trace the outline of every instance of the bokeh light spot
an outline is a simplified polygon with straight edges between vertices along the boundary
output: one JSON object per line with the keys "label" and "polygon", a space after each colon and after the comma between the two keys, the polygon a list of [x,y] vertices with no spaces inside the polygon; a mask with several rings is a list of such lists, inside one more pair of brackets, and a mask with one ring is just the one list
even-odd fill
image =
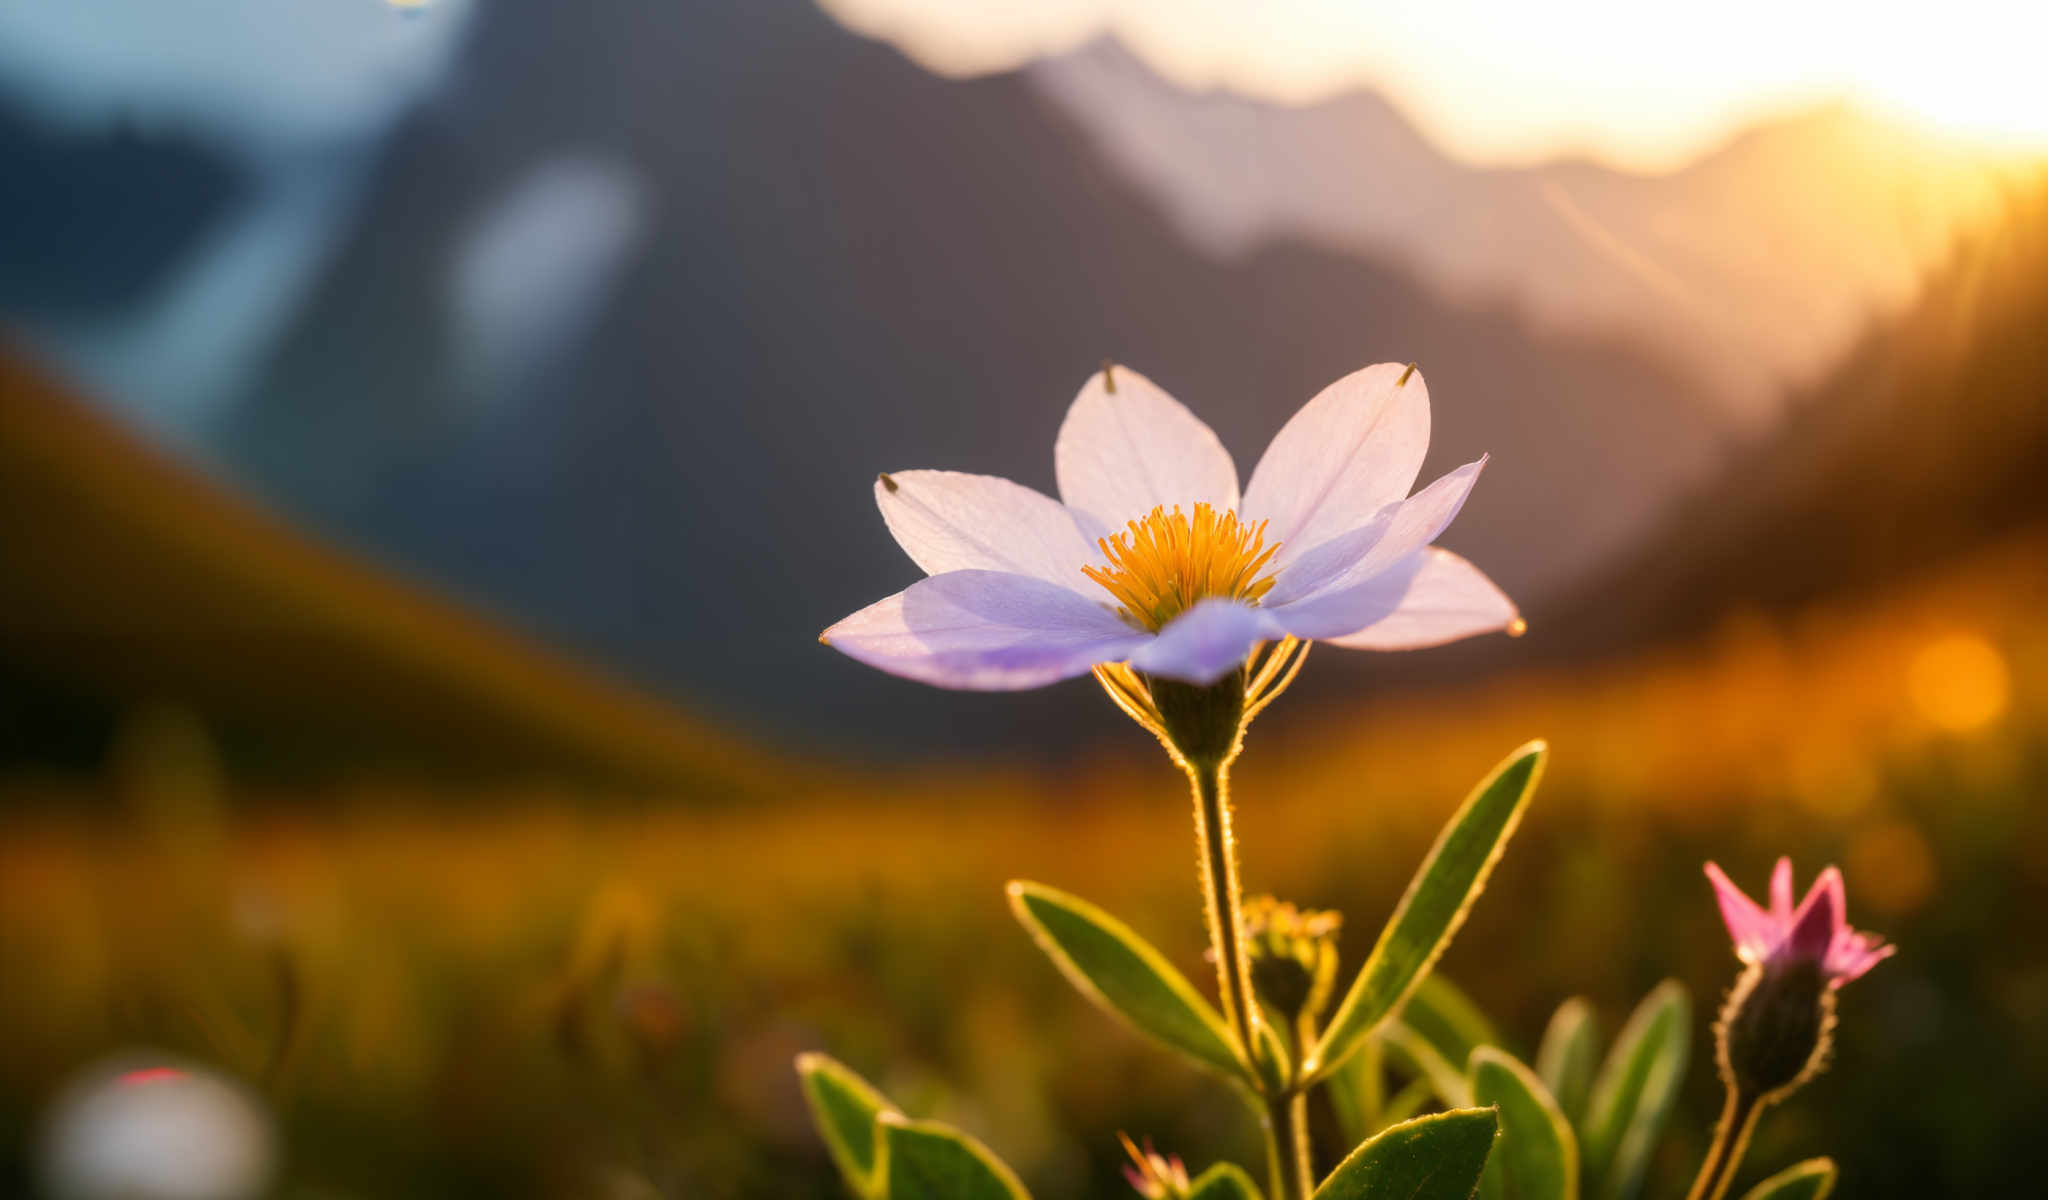
{"label": "bokeh light spot", "polygon": [[2000,651],[1983,637],[1973,634],[1950,634],[1928,644],[1913,657],[1908,670],[1909,695],[1918,711],[1939,728],[1954,732],[1971,732],[2003,716],[2011,699],[2011,681],[2008,667]]}
{"label": "bokeh light spot", "polygon": [[1920,906],[1934,889],[1937,871],[1933,855],[1921,832],[1906,821],[1890,821],[1867,829],[1856,836],[1847,851],[1848,877],[1854,881],[1856,900],[1890,916],[1908,912]]}

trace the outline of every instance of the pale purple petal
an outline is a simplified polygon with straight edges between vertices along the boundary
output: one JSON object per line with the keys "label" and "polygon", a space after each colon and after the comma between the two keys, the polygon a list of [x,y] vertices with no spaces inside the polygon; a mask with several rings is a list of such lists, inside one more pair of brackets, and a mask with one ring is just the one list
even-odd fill
{"label": "pale purple petal", "polygon": [[856,613],[826,631],[820,640],[856,659],[890,673],[944,687],[972,690],[1013,690],[1037,687],[1083,673],[1097,663],[1121,660],[1152,640],[1102,607],[1063,587],[1027,576],[990,571],[967,570],[935,575]]}
{"label": "pale purple petal", "polygon": [[1428,446],[1430,421],[1427,391],[1421,375],[1400,364],[1378,364],[1353,373],[1328,386],[1290,419],[1270,444],[1247,485],[1242,514],[1249,521],[1269,520],[1268,539],[1282,543],[1278,561],[1283,564],[1328,540],[1367,523],[1381,508],[1408,495]]}
{"label": "pale purple petal", "polygon": [[1324,639],[1345,648],[1387,651],[1426,648],[1481,634],[1511,629],[1520,619],[1516,606],[1490,579],[1462,557],[1437,547],[1427,547],[1410,557],[1417,565],[1411,569],[1406,564],[1383,574],[1380,579],[1407,579],[1395,610],[1356,632]]}
{"label": "pale purple petal", "polygon": [[1236,509],[1239,496],[1236,470],[1228,452],[1207,425],[1145,377],[1120,365],[1113,367],[1114,391],[1110,391],[1102,371],[1091,377],[1075,399],[1058,434],[1055,447],[1056,478],[1063,502],[1093,518],[1100,528],[1113,531],[1161,506],[1192,512],[1194,503],[1207,503],[1221,510]]}
{"label": "pale purple petal", "polygon": [[1844,923],[1845,908],[1843,883],[1839,870],[1831,866],[1821,872],[1792,918],[1789,930],[1785,934],[1778,952],[1791,956],[1821,961],[1834,940],[1837,931]]}
{"label": "pale purple petal", "polygon": [[[1461,509],[1488,460],[1484,457],[1444,475],[1414,496],[1384,508],[1362,527],[1349,531],[1304,554],[1280,572],[1264,602],[1270,607],[1279,608],[1358,587],[1400,564],[1440,535]],[[1348,633],[1363,628],[1363,622],[1340,631]]]}
{"label": "pale purple petal", "polygon": [[1095,588],[1080,571],[1099,557],[1064,505],[1038,492],[1000,477],[921,469],[879,476],[874,489],[876,502],[892,534],[915,563],[932,576],[959,570],[987,570],[1026,575],[1075,590]]}
{"label": "pale purple petal", "polygon": [[1172,620],[1161,631],[1157,638],[1130,655],[1130,666],[1144,673],[1201,685],[1212,684],[1244,661],[1256,643],[1276,638],[1280,633],[1267,613],[1231,600],[1213,597],[1200,602]]}
{"label": "pale purple petal", "polygon": [[1775,864],[1770,883],[1770,911],[1780,922],[1789,925],[1794,911],[1794,882],[1793,865],[1789,857],[1781,856]]}
{"label": "pale purple petal", "polygon": [[1757,963],[1770,953],[1777,939],[1777,924],[1726,877],[1717,864],[1707,862],[1705,871],[1713,887],[1724,922],[1739,958],[1746,963]]}

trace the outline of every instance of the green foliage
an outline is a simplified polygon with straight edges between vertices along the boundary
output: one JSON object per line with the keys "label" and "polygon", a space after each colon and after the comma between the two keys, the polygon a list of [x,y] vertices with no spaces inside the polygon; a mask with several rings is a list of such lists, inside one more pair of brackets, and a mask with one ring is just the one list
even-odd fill
{"label": "green foliage", "polygon": [[871,1197],[881,1196],[885,1166],[878,1120],[883,1113],[895,1111],[886,1097],[846,1066],[819,1052],[799,1055],[796,1062],[803,1090],[816,1124],[836,1165],[856,1195]]}
{"label": "green foliage", "polygon": [[1391,1013],[1396,1012],[1449,943],[1487,879],[1526,808],[1548,751],[1544,743],[1536,740],[1519,749],[1478,786],[1445,827],[1309,1059],[1309,1072],[1316,1077],[1341,1064]]}
{"label": "green foliage", "polygon": [[1381,1036],[1389,1058],[1417,1078],[1426,1081],[1438,1101],[1448,1107],[1467,1107],[1472,1103],[1464,1071],[1429,1040],[1399,1020],[1382,1027]]}
{"label": "green foliage", "polygon": [[1193,1180],[1189,1192],[1189,1200],[1262,1200],[1261,1192],[1243,1169],[1231,1163],[1217,1163]]}
{"label": "green foliage", "polygon": [[1014,1173],[977,1140],[940,1122],[915,1121],[895,1112],[884,1112],[877,1118],[886,1144],[886,1200],[1028,1200],[1028,1194]]}
{"label": "green foliage", "polygon": [[1581,1139],[1587,1195],[1595,1200],[1629,1200],[1638,1193],[1652,1148],[1665,1123],[1685,1073],[1691,1040],[1689,997],[1677,981],[1667,981],[1651,991],[1633,1013],[1602,1066],[1591,1093]]}
{"label": "green foliage", "polygon": [[1743,1200],[1824,1200],[1833,1190],[1837,1175],[1836,1166],[1830,1158],[1820,1157],[1798,1163],[1764,1180],[1745,1194]]}
{"label": "green foliage", "polygon": [[1354,1147],[1379,1131],[1386,1099],[1382,1066],[1383,1048],[1379,1038],[1369,1040],[1359,1051],[1346,1058],[1324,1081],[1338,1133],[1344,1145]]}
{"label": "green foliage", "polygon": [[1399,1018],[1401,1023],[1426,1039],[1445,1059],[1454,1064],[1464,1064],[1477,1047],[1500,1044],[1501,1039],[1491,1020],[1468,994],[1440,973],[1432,972],[1421,981],[1402,1007]]}
{"label": "green foliage", "polygon": [[1558,1007],[1545,1030],[1536,1060],[1536,1071],[1566,1116],[1575,1124],[1583,1120],[1599,1056],[1597,1029],[1592,1005],[1582,997],[1573,997]]}
{"label": "green foliage", "polygon": [[796,1066],[815,1123],[850,1189],[863,1200],[1030,1200],[1014,1173],[978,1141],[940,1122],[912,1120],[896,1109],[886,1096],[840,1062],[818,1052],[799,1055]]}
{"label": "green foliage", "polygon": [[1315,1200],[1470,1200],[1481,1178],[1500,1125],[1493,1109],[1455,1109],[1422,1117],[1391,1127],[1355,1149],[1314,1192]]}
{"label": "green foliage", "polygon": [[1569,1122],[1544,1083],[1523,1063],[1496,1047],[1483,1046],[1472,1052],[1468,1084],[1475,1104],[1497,1107],[1502,1136],[1499,1148],[1488,1160],[1479,1195],[1490,1200],[1576,1200],[1580,1190],[1577,1142]]}
{"label": "green foliage", "polygon": [[1122,923],[1088,902],[1036,883],[1014,881],[1007,889],[1013,911],[1043,950],[1075,986],[1096,1003],[1143,1032],[1236,1080],[1250,1079],[1221,1017],[1162,955]]}

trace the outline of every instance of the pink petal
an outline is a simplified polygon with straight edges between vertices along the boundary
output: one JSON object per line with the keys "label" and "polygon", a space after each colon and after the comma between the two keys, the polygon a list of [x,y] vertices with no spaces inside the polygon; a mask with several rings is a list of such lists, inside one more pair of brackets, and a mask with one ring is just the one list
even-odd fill
{"label": "pink petal", "polygon": [[1738,957],[1746,963],[1758,962],[1770,953],[1776,938],[1776,924],[1770,917],[1733,884],[1715,863],[1707,862],[1704,869],[1714,889],[1720,910]]}
{"label": "pink petal", "polygon": [[1427,390],[1421,375],[1400,364],[1387,363],[1364,368],[1329,385],[1291,418],[1273,440],[1255,470],[1245,492],[1243,515],[1251,521],[1269,520],[1268,537],[1283,544],[1277,560],[1283,565],[1322,543],[1367,523],[1381,508],[1406,496],[1421,466],[1429,440],[1430,418]]}
{"label": "pink petal", "polygon": [[1082,535],[1069,510],[1055,499],[1000,477],[918,469],[878,477],[874,488],[875,500],[892,534],[909,557],[931,576],[958,570],[987,570],[1026,575],[1088,594],[1096,588],[1080,571],[1100,558],[1091,542]]}
{"label": "pink petal", "polygon": [[1781,856],[1775,864],[1770,884],[1770,912],[1781,922],[1789,924],[1794,910],[1793,902],[1794,886],[1793,866],[1789,857]]}
{"label": "pink petal", "polygon": [[1327,639],[1332,644],[1349,648],[1386,651],[1424,648],[1513,627],[1520,620],[1516,605],[1489,579],[1462,557],[1437,547],[1427,547],[1411,557],[1415,565],[1404,565],[1381,575],[1381,579],[1407,580],[1395,611],[1352,633]]}
{"label": "pink petal", "polygon": [[1831,954],[1823,969],[1830,976],[1830,986],[1838,988],[1859,978],[1879,962],[1893,954],[1897,948],[1890,944],[1873,945],[1868,938],[1859,938],[1859,944],[1839,954]]}
{"label": "pink petal", "polygon": [[1023,575],[969,570],[935,575],[854,614],[827,630],[821,640],[851,657],[888,672],[938,686],[971,690],[1014,690],[1036,687],[1084,673],[1097,663],[1122,660],[1152,640],[1150,635],[1133,629],[1104,608],[1063,587]]}
{"label": "pink petal", "polygon": [[1112,368],[1115,392],[1108,390],[1102,371],[1091,377],[1075,398],[1055,441],[1055,465],[1059,491],[1065,503],[1091,517],[1102,529],[1112,531],[1160,506],[1191,512],[1195,502],[1208,503],[1220,509],[1236,509],[1240,495],[1233,459],[1210,428],[1164,391],[1138,373],[1120,365]]}
{"label": "pink petal", "polygon": [[1844,888],[1839,870],[1831,866],[1822,871],[1793,916],[1780,952],[1821,962],[1844,921]]}
{"label": "pink petal", "polygon": [[1230,600],[1212,597],[1197,604],[1168,623],[1158,636],[1129,656],[1130,665],[1141,672],[1200,685],[1212,684],[1244,661],[1255,644],[1275,638],[1281,633],[1268,613]]}

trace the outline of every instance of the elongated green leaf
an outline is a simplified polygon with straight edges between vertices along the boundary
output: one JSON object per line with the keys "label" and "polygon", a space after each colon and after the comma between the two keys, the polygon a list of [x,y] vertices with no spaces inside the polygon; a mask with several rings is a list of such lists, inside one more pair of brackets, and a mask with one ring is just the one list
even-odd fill
{"label": "elongated green leaf", "polygon": [[1248,1066],[1241,1061],[1222,1018],[1163,956],[1118,920],[1085,901],[1040,884],[1015,881],[1007,889],[1013,911],[1068,979],[1095,1003],[1154,1038],[1235,1079],[1249,1079]]}
{"label": "elongated green leaf", "polygon": [[1587,1194],[1597,1200],[1629,1200],[1637,1194],[1649,1156],[1666,1120],[1686,1070],[1691,1038],[1689,997],[1675,980],[1658,985],[1638,1006],[1604,1062],[1590,1096],[1581,1147]]}
{"label": "elongated green leaf", "polygon": [[938,1121],[914,1121],[895,1112],[884,1112],[878,1119],[885,1140],[886,1200],[1030,1200],[1026,1191],[1013,1172],[979,1141]]}
{"label": "elongated green leaf", "polygon": [[1495,1047],[1481,1046],[1472,1053],[1469,1071],[1473,1103],[1498,1108],[1502,1137],[1482,1177],[1480,1196],[1499,1200],[1576,1200],[1579,1193],[1579,1169],[1576,1137],[1559,1106],[1536,1074],[1514,1057]]}
{"label": "elongated green leaf", "polygon": [[1766,1179],[1746,1193],[1743,1200],[1824,1200],[1834,1190],[1837,1174],[1836,1166],[1830,1158],[1820,1157],[1801,1162]]}
{"label": "elongated green leaf", "polygon": [[1470,1107],[1472,1102],[1465,1072],[1456,1064],[1445,1058],[1431,1042],[1398,1020],[1382,1026],[1380,1036],[1389,1059],[1419,1078],[1427,1080],[1437,1099],[1447,1107]]}
{"label": "elongated green leaf", "polygon": [[1566,1116],[1576,1127],[1583,1119],[1598,1060],[1598,1037],[1592,1005],[1582,997],[1573,997],[1560,1006],[1549,1021],[1538,1052],[1536,1070]]}
{"label": "elongated green leaf", "polygon": [[1343,1061],[1390,1014],[1396,1011],[1444,950],[1477,897],[1521,817],[1540,774],[1548,747],[1536,740],[1516,751],[1476,788],[1445,827],[1311,1055],[1308,1070],[1317,1078]]}
{"label": "elongated green leaf", "polygon": [[804,1053],[795,1060],[802,1088],[816,1125],[834,1161],[852,1190],[861,1197],[880,1196],[883,1178],[883,1140],[876,1121],[884,1113],[894,1111],[894,1106],[876,1089],[844,1065],[822,1053]]}
{"label": "elongated green leaf", "polygon": [[1188,1195],[1190,1200],[1262,1200],[1261,1193],[1248,1174],[1236,1165],[1228,1163],[1216,1163],[1193,1180]]}
{"label": "elongated green leaf", "polygon": [[1501,1044],[1501,1039],[1490,1020],[1469,995],[1439,972],[1432,972],[1421,980],[1401,1008],[1399,1015],[1400,1022],[1425,1038],[1452,1064],[1465,1064],[1476,1047]]}
{"label": "elongated green leaf", "polygon": [[1455,1109],[1422,1117],[1393,1126],[1355,1149],[1314,1192],[1314,1200],[1470,1200],[1479,1182],[1499,1126],[1493,1109]]}

